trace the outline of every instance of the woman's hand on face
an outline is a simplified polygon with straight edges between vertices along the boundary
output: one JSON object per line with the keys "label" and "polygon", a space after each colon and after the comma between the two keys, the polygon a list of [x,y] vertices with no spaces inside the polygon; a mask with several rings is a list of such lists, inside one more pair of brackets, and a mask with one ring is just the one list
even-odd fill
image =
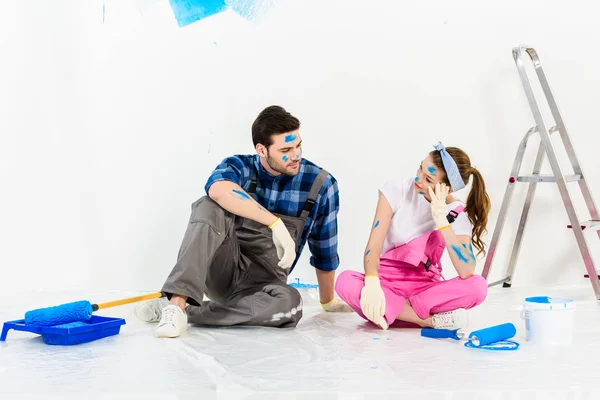
{"label": "woman's hand on face", "polygon": [[430,186],[428,189],[431,199],[431,204],[432,216],[437,228],[448,225],[447,215],[446,208],[446,200],[448,196],[449,192],[449,187],[444,184],[437,183],[435,186],[435,192]]}

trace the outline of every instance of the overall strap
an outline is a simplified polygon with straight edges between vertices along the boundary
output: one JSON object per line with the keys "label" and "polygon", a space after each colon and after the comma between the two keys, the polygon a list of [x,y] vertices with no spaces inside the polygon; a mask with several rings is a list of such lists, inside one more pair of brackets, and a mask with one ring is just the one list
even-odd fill
{"label": "overall strap", "polygon": [[451,210],[447,216],[447,219],[449,223],[453,223],[456,219],[460,213],[464,211],[464,207],[461,205],[459,205],[452,210]]}
{"label": "overall strap", "polygon": [[319,192],[329,173],[325,169],[321,169],[321,170],[313,182],[307,200],[304,205],[303,209],[300,216],[301,218],[306,219],[309,215],[316,201],[316,198]]}
{"label": "overall strap", "polygon": [[256,168],[257,167],[253,166],[253,174],[250,185],[247,191],[250,194],[254,194],[256,189],[257,181],[257,173]]}

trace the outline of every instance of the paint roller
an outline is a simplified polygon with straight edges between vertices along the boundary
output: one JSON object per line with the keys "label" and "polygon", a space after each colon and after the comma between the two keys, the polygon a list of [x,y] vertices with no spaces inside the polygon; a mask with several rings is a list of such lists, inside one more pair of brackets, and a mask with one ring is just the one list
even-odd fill
{"label": "paint roller", "polygon": [[[516,327],[511,323],[505,323],[493,326],[474,331],[469,334],[465,347],[486,349],[511,350],[518,348],[518,343],[507,340],[515,336],[516,332]],[[456,340],[462,340],[465,336],[464,332],[460,329],[449,330],[445,329],[423,328],[420,336],[432,338],[450,338]]]}
{"label": "paint roller", "polygon": [[117,300],[98,304],[93,304],[86,300],[78,301],[55,306],[26,311],[24,320],[26,325],[47,326],[51,326],[77,322],[84,322],[90,320],[93,312],[104,309],[131,303],[158,298],[165,297],[165,294],[161,292],[154,293]]}

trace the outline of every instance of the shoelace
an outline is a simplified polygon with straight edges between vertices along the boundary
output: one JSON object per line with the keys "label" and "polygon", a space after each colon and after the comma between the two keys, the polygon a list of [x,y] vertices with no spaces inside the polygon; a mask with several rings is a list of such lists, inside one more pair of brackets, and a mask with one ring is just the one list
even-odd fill
{"label": "shoelace", "polygon": [[176,311],[173,307],[163,311],[162,319],[163,317],[163,323],[167,323],[174,324],[173,319],[174,321],[174,316]]}
{"label": "shoelace", "polygon": [[436,316],[436,322],[438,326],[446,326],[452,324],[453,324],[453,319],[451,314],[439,314],[437,315]]}

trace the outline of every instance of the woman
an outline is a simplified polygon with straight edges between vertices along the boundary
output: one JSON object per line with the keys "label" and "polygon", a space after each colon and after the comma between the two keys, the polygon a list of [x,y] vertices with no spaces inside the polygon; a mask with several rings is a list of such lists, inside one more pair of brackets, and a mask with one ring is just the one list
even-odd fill
{"label": "woman", "polygon": [[[336,281],[336,292],[362,317],[385,329],[397,320],[425,327],[444,329],[466,328],[468,322],[466,310],[481,304],[487,295],[487,283],[480,275],[474,275],[476,256],[473,252],[473,246],[477,251],[477,255],[484,253],[484,243],[481,238],[486,231],[490,202],[483,179],[479,171],[472,167],[468,155],[461,149],[454,147],[445,148],[440,142],[421,163],[414,178],[389,181],[380,189],[379,198],[372,229],[364,254],[364,274],[354,271],[343,271]],[[449,251],[450,259],[459,276],[445,281],[441,274],[441,265],[439,261],[445,249]],[[472,187],[465,204],[455,199],[451,194],[465,187],[472,176]]]}

